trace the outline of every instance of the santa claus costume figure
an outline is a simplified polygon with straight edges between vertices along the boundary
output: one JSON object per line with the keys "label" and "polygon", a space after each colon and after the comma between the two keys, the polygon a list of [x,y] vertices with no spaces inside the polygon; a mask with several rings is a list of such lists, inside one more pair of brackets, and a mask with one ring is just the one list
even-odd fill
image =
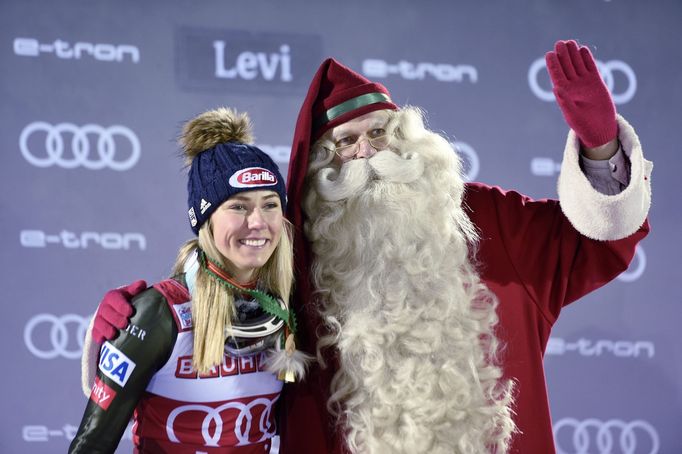
{"label": "santa claus costume figure", "polygon": [[[549,333],[563,307],[613,279],[628,267],[637,243],[647,234],[651,163],[643,159],[640,143],[631,126],[618,115],[587,48],[560,41],[546,59],[562,112],[573,129],[568,136],[559,184],[560,200],[533,200],[518,193],[463,180],[460,160],[447,139],[425,128],[421,111],[412,107],[397,108],[386,89],[331,59],[324,61],[314,78],[298,118],[288,177],[288,217],[297,226],[295,244],[299,271],[296,300],[309,352],[316,352],[320,360],[307,381],[288,388],[282,422],[282,453],[476,453],[489,452],[554,453],[552,431],[542,360]],[[614,177],[593,170],[610,162],[630,170]]]}

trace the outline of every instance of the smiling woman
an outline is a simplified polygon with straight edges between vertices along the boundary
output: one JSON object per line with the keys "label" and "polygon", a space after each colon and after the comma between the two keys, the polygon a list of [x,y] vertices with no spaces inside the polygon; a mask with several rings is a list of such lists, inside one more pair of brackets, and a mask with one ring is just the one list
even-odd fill
{"label": "smiling woman", "polygon": [[214,242],[218,250],[230,263],[231,272],[238,282],[244,283],[249,282],[260,267],[264,265],[273,252],[280,240],[283,218],[282,207],[278,194],[273,191],[263,191],[259,190],[237,194],[226,201],[214,212],[210,219]]}
{"label": "smiling woman", "polygon": [[[274,406],[282,389],[282,380],[303,375],[307,357],[294,349],[295,320],[289,311],[288,300],[293,281],[291,226],[283,217],[286,200],[284,181],[276,165],[268,155],[251,144],[249,117],[227,109],[217,109],[200,115],[186,124],[181,140],[189,170],[188,193],[190,226],[197,237],[186,242],[179,251],[172,277],[137,295],[133,301],[135,313],[130,320],[130,329],[121,330],[116,338],[104,344],[97,359],[84,355],[84,386],[92,389],[85,414],[69,452],[109,452],[114,450],[134,411],[134,441],[139,452],[201,452],[209,447],[230,448],[237,446],[245,453],[268,451],[276,429]],[[210,433],[203,425],[208,412],[215,424],[215,433]],[[96,362],[98,366],[95,378],[89,375]]]}

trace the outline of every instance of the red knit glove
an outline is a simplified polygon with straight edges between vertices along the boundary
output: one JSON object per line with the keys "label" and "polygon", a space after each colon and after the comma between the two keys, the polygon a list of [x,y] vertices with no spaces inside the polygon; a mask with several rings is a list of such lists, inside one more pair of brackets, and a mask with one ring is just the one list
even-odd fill
{"label": "red knit glove", "polygon": [[616,118],[616,110],[609,91],[601,77],[592,55],[587,47],[579,46],[574,40],[556,42],[554,51],[547,52],[545,56],[547,68],[554,87],[553,91],[567,123],[575,132],[583,145],[592,148],[605,144],[616,138],[618,130]]}
{"label": "red knit glove", "polygon": [[130,299],[148,287],[144,280],[139,280],[129,285],[111,290],[106,293],[101,302],[96,313],[92,331],[92,337],[93,341],[99,344],[115,337],[119,329],[124,329],[128,324],[129,318],[133,313],[133,308],[130,303]]}

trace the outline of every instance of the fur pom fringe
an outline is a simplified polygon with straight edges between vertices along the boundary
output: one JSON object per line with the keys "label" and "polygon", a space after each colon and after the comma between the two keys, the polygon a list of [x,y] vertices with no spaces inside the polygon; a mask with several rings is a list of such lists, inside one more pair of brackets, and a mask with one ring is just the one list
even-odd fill
{"label": "fur pom fringe", "polygon": [[267,370],[276,374],[284,373],[288,371],[293,372],[296,380],[302,380],[305,376],[308,365],[313,359],[313,357],[299,350],[295,350],[290,356],[285,350],[278,349],[273,351],[267,356],[265,364]]}
{"label": "fur pom fringe", "polygon": [[91,387],[94,382],[97,370],[99,350],[99,345],[92,341],[92,331],[94,324],[94,320],[95,316],[93,315],[87,330],[84,342],[81,360],[81,383],[83,392],[87,398],[91,393]]}
{"label": "fur pom fringe", "polygon": [[223,107],[205,112],[192,119],[184,127],[180,140],[188,165],[196,155],[221,143],[233,141],[248,144],[253,142],[252,129],[250,119],[246,113],[239,113],[232,109]]}

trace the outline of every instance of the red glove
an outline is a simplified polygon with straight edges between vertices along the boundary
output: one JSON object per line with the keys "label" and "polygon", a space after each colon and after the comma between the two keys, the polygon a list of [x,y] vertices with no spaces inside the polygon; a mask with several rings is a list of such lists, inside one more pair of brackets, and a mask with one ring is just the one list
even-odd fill
{"label": "red glove", "polygon": [[96,313],[92,331],[92,340],[98,344],[115,337],[119,329],[124,329],[128,324],[128,319],[133,313],[133,308],[130,303],[130,299],[148,287],[144,280],[139,280],[129,285],[111,290],[106,293],[100,304]]}
{"label": "red glove", "polygon": [[553,91],[567,123],[575,132],[583,145],[590,148],[601,146],[616,138],[618,131],[615,107],[608,89],[601,77],[592,55],[587,47],[579,47],[574,40],[556,42],[554,51],[547,52],[545,56],[547,68],[554,87]]}

